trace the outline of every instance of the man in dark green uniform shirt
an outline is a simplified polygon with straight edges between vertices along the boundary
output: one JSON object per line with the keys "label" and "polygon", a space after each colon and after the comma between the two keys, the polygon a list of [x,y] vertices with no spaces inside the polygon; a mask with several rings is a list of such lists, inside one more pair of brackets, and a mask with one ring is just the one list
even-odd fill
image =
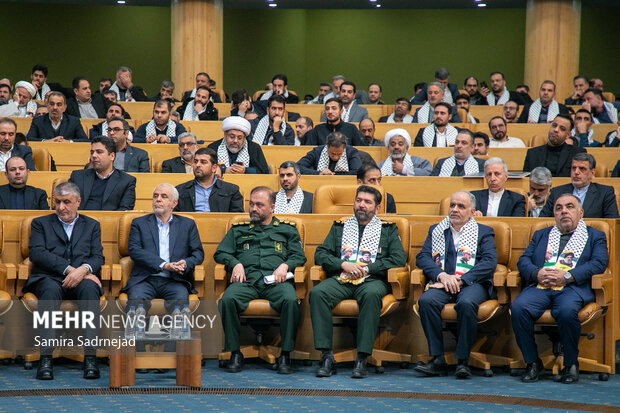
{"label": "man in dark green uniform shirt", "polygon": [[[315,254],[315,264],[323,266],[328,278],[312,289],[309,296],[315,348],[322,351],[322,358],[317,373],[317,377],[328,377],[337,371],[332,349],[332,340],[333,326],[331,310],[343,299],[354,299],[358,302],[359,312],[357,327],[357,356],[352,375],[353,379],[367,377],[366,359],[372,352],[376,334],[378,329],[382,298],[391,291],[387,279],[387,269],[406,265],[406,258],[396,225],[376,218],[382,198],[380,192],[373,187],[361,185],[357,190],[354,206],[354,216],[348,220],[334,222],[323,244],[317,247]],[[370,253],[370,263],[366,265],[364,255]],[[353,255],[349,257],[344,252],[353,247]]]}
{"label": "man in dark green uniform shirt", "polygon": [[[225,336],[225,351],[232,351],[228,367],[228,372],[238,372],[242,370],[243,360],[239,341],[240,319],[239,314],[245,310],[251,300],[260,298],[269,300],[271,307],[280,313],[280,330],[282,342],[282,351],[278,363],[278,373],[287,374],[292,372],[289,354],[294,348],[294,341],[300,319],[300,309],[293,283],[287,281],[287,272],[294,272],[295,267],[302,266],[306,261],[299,234],[294,224],[279,220],[272,215],[275,204],[275,194],[271,189],[261,186],[253,189],[250,194],[249,211],[250,221],[233,225],[219,245],[214,255],[215,262],[223,264],[232,273],[229,285],[221,298],[220,307]],[[263,278],[272,274],[275,278],[275,282],[267,284]]]}

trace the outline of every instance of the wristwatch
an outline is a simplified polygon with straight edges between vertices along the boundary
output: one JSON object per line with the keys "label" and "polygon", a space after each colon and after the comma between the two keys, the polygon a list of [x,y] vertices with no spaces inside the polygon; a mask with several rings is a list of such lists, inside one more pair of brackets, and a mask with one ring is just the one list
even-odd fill
{"label": "wristwatch", "polygon": [[569,283],[572,277],[572,274],[569,272],[565,272],[564,277],[566,281],[567,285]]}

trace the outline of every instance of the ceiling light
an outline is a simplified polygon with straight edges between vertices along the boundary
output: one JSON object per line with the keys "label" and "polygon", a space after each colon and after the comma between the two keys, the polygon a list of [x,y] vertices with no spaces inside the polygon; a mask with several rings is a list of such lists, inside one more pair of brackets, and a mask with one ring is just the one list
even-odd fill
{"label": "ceiling light", "polygon": [[121,4],[121,5],[126,3],[126,1],[124,0],[117,0],[117,4]]}
{"label": "ceiling light", "polygon": [[378,0],[368,0],[371,2],[375,2]]}
{"label": "ceiling light", "polygon": [[267,6],[274,8],[277,7],[277,3],[271,3]]}
{"label": "ceiling light", "polygon": [[486,7],[486,4],[484,3],[480,3],[476,5],[481,8]]}
{"label": "ceiling light", "polygon": [[381,8],[381,4],[377,4],[376,7],[377,8]]}

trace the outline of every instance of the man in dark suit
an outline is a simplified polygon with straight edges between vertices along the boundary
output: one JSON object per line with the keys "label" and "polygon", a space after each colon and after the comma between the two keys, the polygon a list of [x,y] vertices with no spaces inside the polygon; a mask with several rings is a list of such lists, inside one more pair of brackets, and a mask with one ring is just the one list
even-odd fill
{"label": "man in dark suit", "polygon": [[[96,220],[78,214],[78,208],[81,201],[79,188],[74,183],[64,182],[55,187],[54,196],[56,213],[37,218],[32,221],[29,245],[29,258],[34,266],[23,289],[23,293],[32,292],[37,296],[39,305],[38,312],[59,311],[62,299],[76,299],[80,310],[92,312],[96,324],[99,319],[99,300],[104,291],[97,275],[104,262],[100,225]],[[36,378],[42,380],[53,380],[52,354],[55,347],[50,344],[55,337],[55,330],[48,328],[40,331],[42,345],[40,349],[41,355],[37,371]],[[84,351],[84,378],[91,379],[99,378],[99,370],[97,366],[95,346],[85,346]],[[92,342],[97,336],[97,328],[86,328],[84,338]]]}
{"label": "man in dark suit", "polygon": [[286,121],[284,117],[285,113],[285,108],[286,102],[284,97],[280,95],[274,95],[267,100],[267,114],[261,118],[253,119],[250,123],[252,128],[251,133],[247,138],[259,145],[295,145],[295,132]]}
{"label": "man in dark suit", "polygon": [[537,166],[543,166],[550,170],[553,177],[566,177],[570,176],[571,166],[571,161],[577,153],[585,152],[585,149],[572,145],[567,144],[565,141],[570,136],[570,132],[574,126],[573,121],[568,115],[558,115],[551,124],[548,133],[548,143],[540,146],[528,149],[524,161],[523,172],[529,172]]}
{"label": "man in dark suit", "polygon": [[[534,323],[547,309],[551,309],[551,315],[556,321],[563,351],[563,361],[562,382],[568,384],[577,382],[579,377],[578,358],[581,324],[578,318],[578,311],[585,305],[594,301],[594,294],[591,288],[591,279],[593,275],[603,273],[608,263],[608,253],[605,234],[591,227],[586,226],[582,219],[584,214],[579,199],[573,195],[567,194],[558,197],[554,205],[555,226],[543,229],[535,232],[529,245],[518,261],[517,266],[521,276],[523,289],[513,302],[511,308],[511,318],[515,337],[527,365],[522,381],[527,382],[536,382],[544,367],[538,355],[534,331]],[[572,269],[558,262],[570,254],[574,255]]]}
{"label": "man in dark suit", "polygon": [[164,298],[167,311],[172,312],[175,305],[187,305],[189,293],[194,293],[194,268],[203,262],[204,253],[196,224],[192,219],[172,214],[178,200],[178,193],[172,185],[165,183],[157,186],[153,192],[153,213],[133,220],[131,225],[128,244],[129,254],[134,263],[129,280],[121,291],[128,293],[128,306],[143,304],[148,311],[153,298]]}
{"label": "man in dark suit", "polygon": [[541,85],[539,92],[539,98],[530,104],[525,105],[516,123],[550,123],[559,114],[568,114],[568,110],[566,106],[557,102],[554,98],[555,97],[556,87],[554,81],[546,80]]}
{"label": "man in dark suit", "polygon": [[273,76],[271,83],[273,85],[271,90],[264,93],[259,97],[259,101],[266,101],[275,95],[279,95],[283,97],[287,103],[291,104],[295,104],[299,103],[299,99],[297,95],[293,94],[288,91],[288,80],[286,74],[277,74]]}
{"label": "man in dark suit", "polygon": [[541,217],[549,217],[554,216],[553,206],[558,198],[564,194],[572,194],[579,198],[584,212],[584,218],[619,218],[618,209],[616,201],[616,197],[613,186],[604,185],[592,182],[595,175],[596,162],[594,157],[590,154],[584,153],[580,153],[574,156],[571,166],[571,183],[552,188],[546,203],[543,208],[540,214]]}
{"label": "man in dark suit", "polygon": [[303,191],[299,185],[299,181],[301,177],[299,166],[294,161],[286,161],[279,166],[279,180],[281,188],[276,194],[275,208],[273,213],[292,214],[301,214],[312,213],[313,201],[313,193]]}
{"label": "man in dark suit", "polygon": [[505,185],[508,178],[508,170],[506,165],[502,159],[495,157],[487,160],[484,165],[485,178],[487,183],[488,189],[470,191],[476,199],[476,211],[474,216],[484,216],[501,217],[505,216],[526,217],[525,197],[518,193],[505,189]]}
{"label": "man in dark suit", "polygon": [[330,98],[325,102],[325,106],[324,114],[326,118],[326,122],[317,125],[306,133],[304,137],[304,145],[315,146],[326,144],[327,137],[330,133],[337,132],[343,133],[347,138],[347,144],[351,146],[365,146],[360,132],[354,124],[342,121],[341,117],[343,110],[343,102],[337,98]]}
{"label": "man in dark suit", "polygon": [[338,132],[334,132],[327,136],[327,144],[318,146],[310,151],[297,162],[302,174],[315,175],[356,175],[357,171],[362,165],[357,149],[347,144],[347,137],[342,133]]}
{"label": "man in dark suit", "polygon": [[462,122],[456,108],[453,104],[444,101],[445,89],[443,85],[439,82],[431,82],[428,86],[427,92],[428,96],[428,101],[418,108],[416,110],[413,116],[412,123],[432,123],[434,116],[434,112],[436,105],[443,102],[449,109],[449,113],[453,122],[458,123]]}
{"label": "man in dark suit", "polygon": [[191,174],[193,171],[194,155],[199,148],[196,137],[195,135],[189,132],[185,132],[178,137],[179,152],[180,156],[163,161],[161,173],[186,173]]}
{"label": "man in dark suit", "polygon": [[[435,81],[441,84],[449,93],[444,101],[450,104],[455,104],[455,98],[459,93],[458,86],[454,83],[449,83],[449,77],[450,75],[446,68],[441,68],[435,71]],[[427,100],[428,84],[424,84],[421,90],[412,98],[411,103],[415,105],[423,105]]]}
{"label": "man in dark suit", "polygon": [[5,164],[6,168],[5,173],[9,183],[5,185],[0,186],[0,209],[23,209],[28,210],[32,209],[49,210],[49,206],[46,192],[41,189],[26,185],[29,171],[24,160],[17,156],[12,156]]}
{"label": "man in dark suit", "polygon": [[[119,117],[125,119],[130,119],[130,117],[124,115],[127,114],[119,103],[111,102],[107,104],[107,108],[105,116],[106,120],[100,123],[93,125],[88,134],[90,140],[91,139],[97,136],[108,136],[108,121],[115,117]],[[135,133],[135,129],[131,126],[129,126],[128,136],[128,140],[133,140],[133,136]]]}
{"label": "man in dark suit", "polygon": [[439,159],[429,176],[440,176],[444,177],[474,175],[484,171],[484,160],[473,157],[472,153],[474,149],[473,138],[473,133],[466,129],[461,129],[456,136],[454,146],[454,154],[452,157]]}
{"label": "man in dark suit", "polygon": [[210,98],[210,89],[206,86],[198,86],[194,98],[184,101],[183,105],[177,109],[180,115],[180,120],[195,121],[218,120],[218,112]]}
{"label": "man in dark suit", "polygon": [[178,205],[175,206],[175,211],[180,212],[244,212],[244,201],[238,186],[218,178],[217,173],[219,170],[217,155],[211,148],[200,148],[194,155],[193,171],[195,179],[176,186],[179,193]]}
{"label": "man in dark suit", "polygon": [[514,91],[508,91],[503,73],[499,72],[491,72],[490,77],[491,89],[490,93],[483,94],[486,98],[486,104],[493,106],[502,105],[509,101],[513,101],[520,105],[525,105],[532,102],[531,97],[527,94]]}
{"label": "man in dark suit", "polygon": [[131,146],[128,141],[129,125],[127,121],[121,117],[116,117],[108,120],[108,136],[114,140],[116,152],[113,165],[115,169],[126,172],[141,172],[146,173],[150,172],[150,168],[148,154],[145,150]]}
{"label": "man in dark suit", "polygon": [[66,108],[66,103],[65,96],[59,92],[51,92],[46,100],[49,113],[45,115],[33,118],[30,129],[27,134],[28,140],[35,141],[42,141],[47,140],[55,142],[80,141],[89,141],[78,118],[65,114]]}
{"label": "man in dark suit", "polygon": [[222,123],[222,127],[225,137],[212,143],[207,146],[216,152],[221,171],[217,175],[226,173],[237,174],[269,174],[270,170],[263,153],[261,146],[248,139],[251,129],[250,122],[243,118],[236,116],[232,116],[225,119]]}
{"label": "man in dark suit", "polygon": [[[357,185],[370,185],[381,186],[381,176],[382,178],[381,169],[374,163],[363,163],[361,168],[357,172]],[[397,213],[396,208],[395,201],[393,197],[389,192],[385,192],[386,201],[386,213]]]}
{"label": "man in dark suit", "polygon": [[[427,289],[418,301],[420,318],[428,342],[429,354],[433,359],[427,363],[419,366],[414,369],[430,376],[447,375],[447,367],[444,357],[443,336],[441,311],[446,303],[454,302],[457,315],[457,343],[455,355],[457,359],[456,377],[462,379],[471,378],[471,372],[468,365],[470,351],[476,337],[479,305],[494,295],[492,280],[497,263],[497,257],[493,229],[477,223],[473,218],[476,206],[474,196],[465,190],[452,194],[450,201],[450,214],[439,223],[430,227],[425,243],[416,257],[416,264],[430,281]],[[463,258],[468,259],[467,253],[471,254],[466,264],[462,264]],[[459,237],[455,238],[455,232],[460,233]],[[438,253],[439,260],[434,259]]]}
{"label": "man in dark suit", "polygon": [[15,145],[15,141],[17,130],[17,124],[12,118],[0,118],[0,171],[5,170],[5,162],[12,157],[16,156],[24,159],[27,167],[31,172],[36,170],[32,154],[32,149],[26,145]]}
{"label": "man in dark suit", "polygon": [[[211,80],[210,76],[206,72],[201,72],[197,74],[195,79],[196,87],[192,90],[184,92],[182,98],[182,102],[185,102],[194,98],[198,87],[204,86],[209,87]],[[216,93],[210,93],[210,101],[214,103],[222,103],[220,96]]]}
{"label": "man in dark suit", "polygon": [[106,110],[103,98],[101,94],[97,95],[93,98],[89,83],[87,79],[83,77],[77,77],[73,79],[73,92],[76,97],[68,99],[66,114],[80,118],[105,118]]}
{"label": "man in dark suit", "polygon": [[169,100],[160,100],[154,103],[153,115],[153,119],[139,127],[134,136],[133,143],[177,143],[177,136],[186,131],[185,127],[181,124],[170,119],[170,114],[172,106]]}
{"label": "man in dark suit", "polygon": [[136,178],[114,168],[114,164],[116,146],[113,139],[108,137],[97,137],[92,140],[90,162],[93,168],[73,171],[68,181],[76,184],[80,190],[82,201],[79,206],[79,210],[115,210],[122,211],[133,210],[135,203],[135,192]]}

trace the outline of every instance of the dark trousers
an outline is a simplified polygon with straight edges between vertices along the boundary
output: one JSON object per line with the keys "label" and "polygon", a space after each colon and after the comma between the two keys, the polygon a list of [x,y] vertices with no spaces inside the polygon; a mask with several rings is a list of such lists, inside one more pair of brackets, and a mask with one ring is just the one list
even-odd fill
{"label": "dark trousers", "polygon": [[291,282],[276,283],[267,285],[263,282],[262,278],[253,284],[247,282],[230,284],[225,291],[219,303],[220,310],[225,336],[225,351],[236,351],[240,349],[240,313],[246,310],[250,301],[254,299],[265,299],[269,301],[271,307],[280,314],[280,323],[281,345],[282,351],[294,351],[294,342],[301,315],[300,308],[294,287]]}
{"label": "dark trousers", "polygon": [[309,297],[315,349],[332,349],[333,330],[332,309],[344,299],[356,299],[359,309],[356,343],[358,352],[372,354],[374,343],[378,328],[382,303],[382,298],[390,292],[389,286],[384,282],[378,279],[368,278],[362,283],[358,285],[340,282],[334,276],[323,281],[311,290]]}
{"label": "dark trousers", "polygon": [[462,287],[459,293],[451,294],[442,289],[431,288],[424,292],[419,300],[419,309],[422,325],[427,339],[430,356],[440,356],[444,354],[442,321],[441,312],[445,304],[455,302],[455,310],[457,314],[457,343],[455,355],[457,359],[467,360],[472,346],[476,337],[478,317],[478,308],[481,303],[489,299],[488,286],[481,284],[473,284]]}
{"label": "dark trousers", "polygon": [[151,305],[151,300],[157,298],[164,299],[166,311],[170,314],[176,305],[181,306],[189,304],[189,294],[187,286],[184,282],[165,277],[155,276],[150,276],[132,287],[128,291],[128,300],[127,309],[132,305],[137,308],[137,306],[142,303],[147,313]]}
{"label": "dark trousers", "polygon": [[[79,311],[91,311],[94,315],[94,321],[95,327],[99,326],[100,310],[100,296],[103,291],[96,283],[90,280],[82,280],[76,287],[69,289],[62,287],[62,280],[59,278],[47,277],[41,279],[29,288],[38,298],[38,311],[59,311],[62,300],[77,300],[78,307]],[[41,337],[47,343],[52,339],[56,338],[56,330],[41,328]],[[90,342],[97,338],[98,328],[85,328],[83,337]],[[40,351],[41,355],[52,355],[55,346],[41,346]],[[96,346],[86,346],[84,349],[84,355],[96,355]]]}
{"label": "dark trousers", "polygon": [[528,286],[519,295],[511,305],[511,318],[516,340],[526,363],[533,363],[538,357],[538,353],[534,333],[534,322],[541,317],[546,309],[551,309],[551,314],[556,321],[561,344],[563,348],[564,366],[570,366],[578,362],[578,346],[581,329],[581,325],[578,318],[578,312],[586,304],[579,294],[569,286],[559,291],[548,289],[539,289],[534,286]]}

